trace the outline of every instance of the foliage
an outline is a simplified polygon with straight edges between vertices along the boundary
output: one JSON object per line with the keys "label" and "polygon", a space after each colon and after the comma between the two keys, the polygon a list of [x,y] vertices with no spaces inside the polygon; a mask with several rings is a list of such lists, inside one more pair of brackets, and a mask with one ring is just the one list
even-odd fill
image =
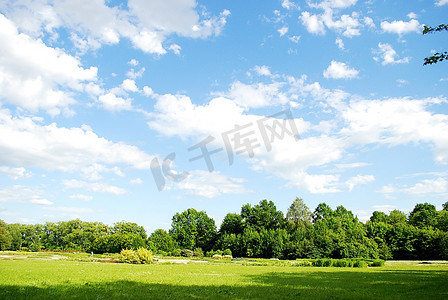
{"label": "foliage", "polygon": [[134,250],[130,250],[124,249],[120,251],[119,261],[125,263],[136,264],[140,263],[140,260],[137,254]]}
{"label": "foliage", "polygon": [[198,212],[197,210],[191,208],[181,213],[176,213],[173,217],[170,232],[174,239],[179,245],[180,247],[188,249],[201,248],[207,251],[211,249],[217,233],[216,228],[215,221],[211,218],[203,211]]}
{"label": "foliage", "polygon": [[[446,51],[445,51],[441,53],[435,53],[431,56],[424,59],[424,65],[430,64],[434,64],[444,60],[448,60],[448,52]],[[442,24],[438,25],[440,26],[434,27],[424,26],[423,33],[423,35],[430,33],[444,31],[448,31],[448,25]]]}
{"label": "foliage", "polygon": [[153,250],[169,252],[171,252],[178,247],[177,243],[175,242],[173,238],[169,233],[162,229],[157,229],[152,233],[148,239],[152,246]]}
{"label": "foliage", "polygon": [[181,252],[181,256],[184,257],[193,257],[194,253],[192,250],[187,249],[183,249]]}
{"label": "foliage", "polygon": [[152,253],[151,251],[144,248],[140,248],[135,251],[130,249],[125,249],[121,250],[119,257],[119,261],[124,263],[137,264],[148,264],[152,263],[153,259]]}

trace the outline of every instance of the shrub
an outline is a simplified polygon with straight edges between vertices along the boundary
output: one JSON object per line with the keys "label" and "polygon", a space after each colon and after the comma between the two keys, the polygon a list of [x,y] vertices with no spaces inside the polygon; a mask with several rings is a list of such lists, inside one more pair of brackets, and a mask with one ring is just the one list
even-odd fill
{"label": "shrub", "polygon": [[377,259],[375,260],[371,263],[372,268],[373,267],[379,267],[384,266],[385,262],[386,261],[379,259]]}
{"label": "shrub", "polygon": [[156,252],[158,253],[158,254],[162,256],[166,256],[169,254],[167,252],[160,250]]}
{"label": "shrub", "polygon": [[301,261],[296,265],[301,266],[308,267],[313,266],[313,262],[311,261]]}
{"label": "shrub", "polygon": [[173,249],[172,256],[177,256],[175,257],[181,256],[181,254],[182,250],[180,249],[175,249],[174,251]]}
{"label": "shrub", "polygon": [[368,266],[367,262],[359,260],[357,262],[356,260],[353,264],[353,267],[362,268],[366,268]]}
{"label": "shrub", "polygon": [[216,254],[215,254],[211,257],[214,259],[222,259],[222,255]]}
{"label": "shrub", "polygon": [[353,262],[351,260],[343,259],[338,259],[333,262],[333,266],[336,267],[351,267],[353,266]]}
{"label": "shrub", "polygon": [[322,266],[325,267],[331,267],[333,265],[333,261],[330,259],[325,259],[324,261],[323,259]]}
{"label": "shrub", "polygon": [[228,255],[232,256],[232,251],[230,249],[226,249],[223,251],[223,255]]}
{"label": "shrub", "polygon": [[192,257],[194,253],[192,250],[187,249],[183,249],[182,251],[181,249],[181,256],[186,257]]}
{"label": "shrub", "polygon": [[135,264],[140,263],[140,260],[137,254],[134,250],[130,250],[124,249],[120,252],[119,259],[119,261],[125,263],[130,263]]}
{"label": "shrub", "polygon": [[194,256],[197,257],[202,257],[200,258],[204,257],[204,254],[202,249],[200,248],[195,248],[194,252],[193,253]]}
{"label": "shrub", "polygon": [[221,250],[217,250],[216,249],[215,254],[223,256],[221,255],[223,255],[223,251]]}
{"label": "shrub", "polygon": [[141,264],[147,264],[152,263],[153,257],[152,253],[150,250],[143,248],[139,248],[138,250],[137,248],[136,254]]}
{"label": "shrub", "polygon": [[221,257],[225,260],[231,260],[233,258],[232,255],[224,255]]}

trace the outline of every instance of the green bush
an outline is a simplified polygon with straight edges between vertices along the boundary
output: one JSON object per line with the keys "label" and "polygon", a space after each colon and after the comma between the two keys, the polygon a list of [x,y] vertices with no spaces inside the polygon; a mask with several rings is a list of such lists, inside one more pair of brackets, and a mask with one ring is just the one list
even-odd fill
{"label": "green bush", "polygon": [[334,260],[333,265],[335,267],[351,267],[353,266],[353,262],[351,260],[343,259],[337,259],[339,260]]}
{"label": "green bush", "polygon": [[204,257],[204,254],[202,249],[200,248],[195,248],[195,249],[193,253],[194,256],[196,257],[200,257],[200,258]]}
{"label": "green bush", "polygon": [[222,255],[218,254],[215,254],[211,257],[214,259],[222,259],[223,258]]}
{"label": "green bush", "polygon": [[181,256],[181,254],[182,250],[180,249],[175,249],[174,251],[173,249],[172,256],[176,256],[177,257]]}
{"label": "green bush", "polygon": [[375,260],[371,263],[372,268],[373,267],[379,267],[384,266],[385,262],[386,261],[379,259],[377,259]]}
{"label": "green bush", "polygon": [[124,249],[120,252],[119,259],[119,261],[125,263],[137,264],[140,263],[140,260],[137,254],[134,250],[130,250]]}
{"label": "green bush", "polygon": [[140,263],[145,264],[147,264],[152,263],[153,259],[153,256],[151,251],[147,249],[143,248],[139,248],[138,250],[137,248],[136,255],[137,255],[140,262]]}
{"label": "green bush", "polygon": [[360,268],[366,268],[368,266],[367,262],[359,260],[357,262],[356,260],[353,264],[353,267]]}
{"label": "green bush", "polygon": [[206,252],[206,257],[214,257],[212,256],[216,253],[212,250]]}
{"label": "green bush", "polygon": [[192,257],[194,254],[195,253],[191,250],[187,249],[183,249],[182,251],[181,249],[181,256],[186,257]]}
{"label": "green bush", "polygon": [[168,256],[168,253],[164,251],[160,250],[156,252],[158,253],[157,254],[161,255],[162,256]]}
{"label": "green bush", "polygon": [[232,251],[230,249],[226,249],[223,251],[223,255],[228,255],[232,256]]}
{"label": "green bush", "polygon": [[221,257],[225,260],[231,260],[233,258],[232,255],[224,255]]}

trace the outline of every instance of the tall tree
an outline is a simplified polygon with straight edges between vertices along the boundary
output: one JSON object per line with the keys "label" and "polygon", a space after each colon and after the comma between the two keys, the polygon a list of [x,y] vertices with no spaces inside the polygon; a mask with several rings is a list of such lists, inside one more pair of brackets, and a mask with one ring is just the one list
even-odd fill
{"label": "tall tree", "polygon": [[296,198],[293,202],[288,209],[286,216],[287,221],[291,224],[294,229],[296,229],[300,227],[305,227],[311,224],[312,218],[312,214],[311,212],[302,199],[298,197],[296,197]]}
{"label": "tall tree", "polygon": [[211,218],[203,211],[199,212],[192,208],[190,208],[181,213],[176,213],[173,217],[170,232],[175,240],[179,245],[180,247],[190,249],[201,248],[205,251],[211,250],[217,233],[216,228],[215,221]]}
{"label": "tall tree", "polygon": [[420,203],[415,206],[413,210],[409,216],[409,224],[419,228],[434,227],[437,225],[438,213],[435,206],[429,203],[420,204]]}

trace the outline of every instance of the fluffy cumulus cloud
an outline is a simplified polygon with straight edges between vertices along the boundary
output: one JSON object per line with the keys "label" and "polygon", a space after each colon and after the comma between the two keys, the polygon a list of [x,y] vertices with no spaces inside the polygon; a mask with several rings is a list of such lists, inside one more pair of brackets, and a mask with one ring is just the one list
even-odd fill
{"label": "fluffy cumulus cloud", "polygon": [[65,90],[81,92],[86,88],[86,84],[97,81],[97,67],[83,68],[79,60],[71,55],[66,54],[63,50],[47,47],[41,40],[37,40],[25,34],[19,33],[15,25],[4,16],[0,14],[0,42],[2,46],[0,52],[0,100],[15,105],[22,107],[34,112],[43,109],[53,116],[63,112],[71,114],[69,106],[76,102],[72,97],[72,93]]}
{"label": "fluffy cumulus cloud", "polygon": [[387,144],[392,146],[413,143],[427,143],[432,146],[434,154],[434,160],[440,164],[448,164],[448,115],[432,113],[429,108],[433,105],[447,104],[446,99],[442,99],[432,98],[420,100],[403,98],[393,99],[385,100],[360,100],[351,102],[349,106],[342,111],[342,116],[348,125],[340,131],[350,137],[350,143],[364,145],[373,143],[382,144]]}
{"label": "fluffy cumulus cloud", "polygon": [[163,44],[168,36],[172,34],[195,38],[204,38],[214,35],[219,35],[223,29],[230,11],[224,10],[217,16],[212,16],[205,11],[200,14],[197,9],[197,1],[191,0],[156,1],[132,0],[128,1],[126,10],[119,6],[109,6],[106,0],[82,0],[76,1],[58,0],[54,1],[48,0],[37,1],[29,0],[7,2],[0,4],[0,9],[19,26],[20,30],[36,37],[48,34],[57,40],[56,30],[62,27],[70,31],[74,45],[84,52],[90,49],[95,49],[104,44],[117,44],[122,37],[130,40],[136,48],[148,53],[165,54],[166,50]]}
{"label": "fluffy cumulus cloud", "polygon": [[332,61],[329,67],[325,70],[324,70],[323,74],[325,78],[342,79],[352,79],[357,77],[359,73],[359,71],[355,69],[349,67],[344,63],[342,62]]}
{"label": "fluffy cumulus cloud", "polygon": [[0,157],[0,166],[35,167],[50,171],[54,170],[72,172],[81,171],[95,163],[115,166],[120,165],[126,165],[138,169],[148,169],[152,157],[136,147],[122,143],[115,143],[99,136],[86,126],[82,128],[70,128],[58,127],[55,123],[44,125],[30,117],[13,117],[7,109],[0,109],[0,146],[0,153],[9,153]]}
{"label": "fluffy cumulus cloud", "polygon": [[[331,171],[330,165],[342,166],[340,160],[348,154],[351,150],[360,146],[377,145],[385,145],[392,146],[410,144],[425,144],[433,149],[435,163],[448,164],[448,135],[448,120],[446,115],[433,113],[429,107],[436,105],[446,105],[446,99],[431,98],[425,99],[394,98],[378,100],[372,99],[361,99],[339,90],[329,90],[322,87],[317,83],[308,83],[305,76],[298,78],[290,76],[270,77],[272,83],[263,83],[267,86],[273,85],[283,94],[286,100],[298,98],[312,100],[305,104],[316,109],[323,109],[335,115],[332,122],[313,124],[300,118],[293,119],[302,138],[297,139],[285,133],[281,138],[277,137],[269,150],[265,146],[256,122],[265,117],[248,113],[247,101],[237,101],[228,97],[218,97],[203,105],[194,105],[189,97],[181,95],[159,95],[149,125],[153,129],[167,136],[178,136],[184,139],[193,138],[197,140],[211,135],[216,139],[212,147],[225,147],[221,134],[234,128],[235,124],[250,125],[259,146],[252,149],[255,154],[250,158],[247,152],[242,154],[255,170],[263,170],[287,181],[287,185],[303,188],[313,193],[322,193],[339,192],[346,188],[352,190],[358,185],[367,184],[375,180],[375,176],[360,174],[342,182],[340,175]],[[259,84],[246,85],[240,82],[236,82],[230,86],[229,92],[233,90],[235,84],[252,87]],[[353,163],[350,167],[361,167],[367,164]],[[272,105],[270,101],[265,101],[266,105]],[[226,96],[233,94],[225,91]],[[315,171],[317,166],[322,171]],[[277,125],[281,123],[278,116]]]}
{"label": "fluffy cumulus cloud", "polygon": [[409,63],[409,57],[405,57],[400,59],[397,53],[390,44],[384,43],[379,43],[378,46],[378,50],[374,50],[373,52],[378,55],[380,56],[375,56],[374,59],[376,61],[381,61],[382,66],[383,65],[394,64],[398,64]]}
{"label": "fluffy cumulus cloud", "polygon": [[381,27],[384,32],[390,33],[394,33],[400,35],[400,36],[404,34],[413,33],[411,32],[417,33],[421,32],[421,28],[422,26],[419,22],[418,20],[414,19],[411,20],[407,22],[403,21],[394,21],[390,22],[386,21],[381,22]]}
{"label": "fluffy cumulus cloud", "polygon": [[32,175],[31,172],[27,172],[25,168],[22,167],[14,168],[9,167],[5,166],[0,166],[0,173],[7,175],[10,178],[16,180],[22,178],[26,178],[31,176]]}
{"label": "fluffy cumulus cloud", "polygon": [[43,197],[44,192],[38,188],[21,186],[22,185],[15,185],[13,186],[3,186],[0,192],[0,202],[21,203],[29,203],[39,205],[43,205],[45,206],[54,204],[53,202]]}
{"label": "fluffy cumulus cloud", "polygon": [[[299,17],[303,25],[307,28],[308,32],[315,34],[326,34],[326,28],[338,32],[347,37],[352,37],[360,35],[360,29],[363,25],[357,12],[353,12],[350,14],[339,14],[340,10],[356,4],[357,0],[350,0],[346,1],[342,0],[328,0],[330,1],[325,1],[315,4],[309,3],[309,7],[324,11],[320,13],[313,14],[308,11],[303,11]],[[366,25],[370,25],[366,23]]]}

